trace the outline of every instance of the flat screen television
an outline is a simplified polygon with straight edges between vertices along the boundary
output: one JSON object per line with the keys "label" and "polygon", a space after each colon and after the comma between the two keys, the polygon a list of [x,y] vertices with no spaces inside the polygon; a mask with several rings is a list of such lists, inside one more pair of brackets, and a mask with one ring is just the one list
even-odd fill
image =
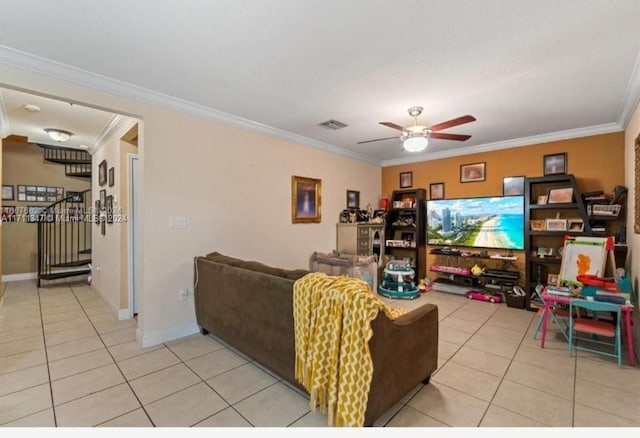
{"label": "flat screen television", "polygon": [[461,246],[472,247],[517,250],[524,250],[524,196],[505,196],[503,197],[483,197],[437,200],[430,200],[426,202],[427,229],[427,244],[432,245]]}

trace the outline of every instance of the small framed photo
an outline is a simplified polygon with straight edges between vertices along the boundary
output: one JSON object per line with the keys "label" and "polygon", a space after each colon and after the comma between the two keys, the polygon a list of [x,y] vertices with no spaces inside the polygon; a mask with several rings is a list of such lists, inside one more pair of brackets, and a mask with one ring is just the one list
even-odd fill
{"label": "small framed photo", "polygon": [[486,165],[485,161],[480,163],[476,163],[463,165],[460,166],[460,183],[473,182],[478,182],[485,181],[486,177]]}
{"label": "small framed photo", "polygon": [[531,220],[530,223],[530,227],[531,231],[545,231],[545,220]]}
{"label": "small framed photo", "polygon": [[547,203],[549,204],[564,203],[571,203],[573,200],[573,188],[549,188]]}
{"label": "small framed photo", "polygon": [[413,185],[413,173],[411,172],[401,172],[399,176],[400,180],[400,188],[411,188]]}
{"label": "small framed photo", "polygon": [[298,176],[292,176],[292,184],[291,193],[292,201],[292,223],[321,223],[321,179],[317,179]]}
{"label": "small framed photo", "polygon": [[503,196],[519,196],[524,195],[524,190],[525,176],[512,176],[503,178]]}
{"label": "small framed photo", "polygon": [[359,209],[359,196],[360,192],[358,191],[347,190],[346,197],[346,205],[347,209]]}
{"label": "small framed photo", "polygon": [[567,229],[567,220],[565,219],[546,219],[545,222],[546,231],[566,231]]}
{"label": "small framed photo", "polygon": [[106,209],[106,189],[101,189],[100,192],[100,210],[103,211]]}
{"label": "small framed photo", "polygon": [[100,225],[100,217],[101,209],[100,200],[98,199],[99,200],[95,200],[95,204],[93,218],[96,225]]}
{"label": "small framed photo", "polygon": [[581,232],[584,231],[584,221],[581,219],[577,218],[575,219],[567,219],[567,227],[569,231],[577,232]]}
{"label": "small framed photo", "polygon": [[539,247],[538,246],[536,253],[537,256],[540,257],[545,257],[549,256],[549,257],[553,255],[553,248]]}
{"label": "small framed photo", "polygon": [[109,223],[113,223],[113,196],[109,194],[106,198],[106,222]]}
{"label": "small framed photo", "polygon": [[15,195],[14,192],[14,186],[12,185],[2,185],[2,200],[14,200]]}
{"label": "small framed photo", "polygon": [[115,183],[115,172],[114,167],[110,167],[108,173],[108,183],[109,187],[113,187]]}
{"label": "small framed photo", "polygon": [[544,176],[562,174],[567,174],[567,152],[554,154],[544,155],[543,164]]}
{"label": "small framed photo", "polygon": [[99,186],[104,186],[107,182],[107,162],[106,160],[102,160],[99,165],[98,174],[98,180]]}
{"label": "small framed photo", "polygon": [[558,284],[558,278],[559,278],[557,274],[548,274],[547,280],[547,284],[557,286]]}
{"label": "small framed photo", "polygon": [[101,218],[100,224],[101,228],[101,235],[106,235],[106,220],[105,222],[104,218]]}
{"label": "small framed photo", "polygon": [[82,203],[84,198],[83,193],[81,192],[67,191],[67,197],[70,197],[69,202],[74,203]]}
{"label": "small framed photo", "polygon": [[543,205],[547,204],[548,196],[549,195],[539,195],[537,199],[537,204],[539,205]]}
{"label": "small framed photo", "polygon": [[429,199],[433,200],[437,200],[444,199],[445,195],[444,194],[444,182],[440,182],[438,183],[431,183],[430,186],[430,197]]}

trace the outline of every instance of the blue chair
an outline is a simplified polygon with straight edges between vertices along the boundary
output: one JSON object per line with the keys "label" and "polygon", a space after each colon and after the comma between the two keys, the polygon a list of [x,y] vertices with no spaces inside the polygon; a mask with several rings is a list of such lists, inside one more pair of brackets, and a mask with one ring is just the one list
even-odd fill
{"label": "blue chair", "polygon": [[[569,314],[568,310],[552,307],[550,309],[550,316],[553,321],[559,326],[563,335],[568,342],[569,339],[567,333],[569,322]],[[536,340],[541,327],[543,317],[544,309],[538,309],[537,313],[538,317],[538,321],[536,327],[533,337]],[[542,304],[546,306],[544,299],[542,298],[540,290],[539,291],[536,287],[535,291]]]}
{"label": "blue chair", "polygon": [[[571,356],[574,350],[581,350],[616,358],[618,363],[618,367],[622,367],[621,332],[621,313],[620,306],[611,303],[585,300],[581,299],[573,299],[570,303],[569,340],[569,355]],[[613,350],[613,353],[606,351],[586,347],[588,346],[577,345],[576,341],[610,346]],[[614,321],[606,321],[598,319],[598,312],[606,312],[610,315],[613,314]],[[584,310],[592,313],[592,318],[586,318],[580,317],[580,310]],[[582,333],[589,334],[590,337],[580,336],[576,333]],[[611,338],[611,341],[602,340],[601,337]],[[577,316],[574,319],[574,311]]]}

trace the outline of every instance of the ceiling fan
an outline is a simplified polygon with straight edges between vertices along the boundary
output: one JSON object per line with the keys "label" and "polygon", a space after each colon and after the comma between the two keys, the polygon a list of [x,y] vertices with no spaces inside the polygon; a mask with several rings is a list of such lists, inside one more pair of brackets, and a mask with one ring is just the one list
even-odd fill
{"label": "ceiling fan", "polygon": [[428,126],[418,125],[417,118],[422,112],[424,108],[415,106],[408,109],[409,115],[414,118],[414,125],[404,128],[392,122],[380,122],[380,124],[402,132],[401,136],[387,137],[357,142],[361,144],[390,139],[398,138],[403,141],[403,145],[404,149],[410,152],[420,152],[426,148],[430,138],[446,140],[465,141],[472,137],[468,135],[441,133],[439,131],[452,127],[457,126],[475,121],[475,117],[470,115],[466,115],[427,127]]}

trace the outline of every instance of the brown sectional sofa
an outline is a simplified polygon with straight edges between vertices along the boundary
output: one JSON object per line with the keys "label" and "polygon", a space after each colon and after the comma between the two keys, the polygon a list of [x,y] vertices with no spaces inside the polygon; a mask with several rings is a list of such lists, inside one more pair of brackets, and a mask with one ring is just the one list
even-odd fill
{"label": "brown sectional sofa", "polygon": [[[293,307],[293,286],[295,281],[310,272],[305,270],[286,270],[267,266],[258,262],[239,260],[215,252],[203,257],[195,257],[196,283],[194,290],[196,317],[203,335],[209,332],[280,376],[292,384],[305,390],[295,379],[295,349]],[[391,321],[382,311],[372,322],[373,336],[369,343],[374,369],[365,417],[365,426],[370,426],[384,413],[421,382],[428,383],[431,373],[437,369],[438,335],[438,308],[432,304],[426,304]]]}

